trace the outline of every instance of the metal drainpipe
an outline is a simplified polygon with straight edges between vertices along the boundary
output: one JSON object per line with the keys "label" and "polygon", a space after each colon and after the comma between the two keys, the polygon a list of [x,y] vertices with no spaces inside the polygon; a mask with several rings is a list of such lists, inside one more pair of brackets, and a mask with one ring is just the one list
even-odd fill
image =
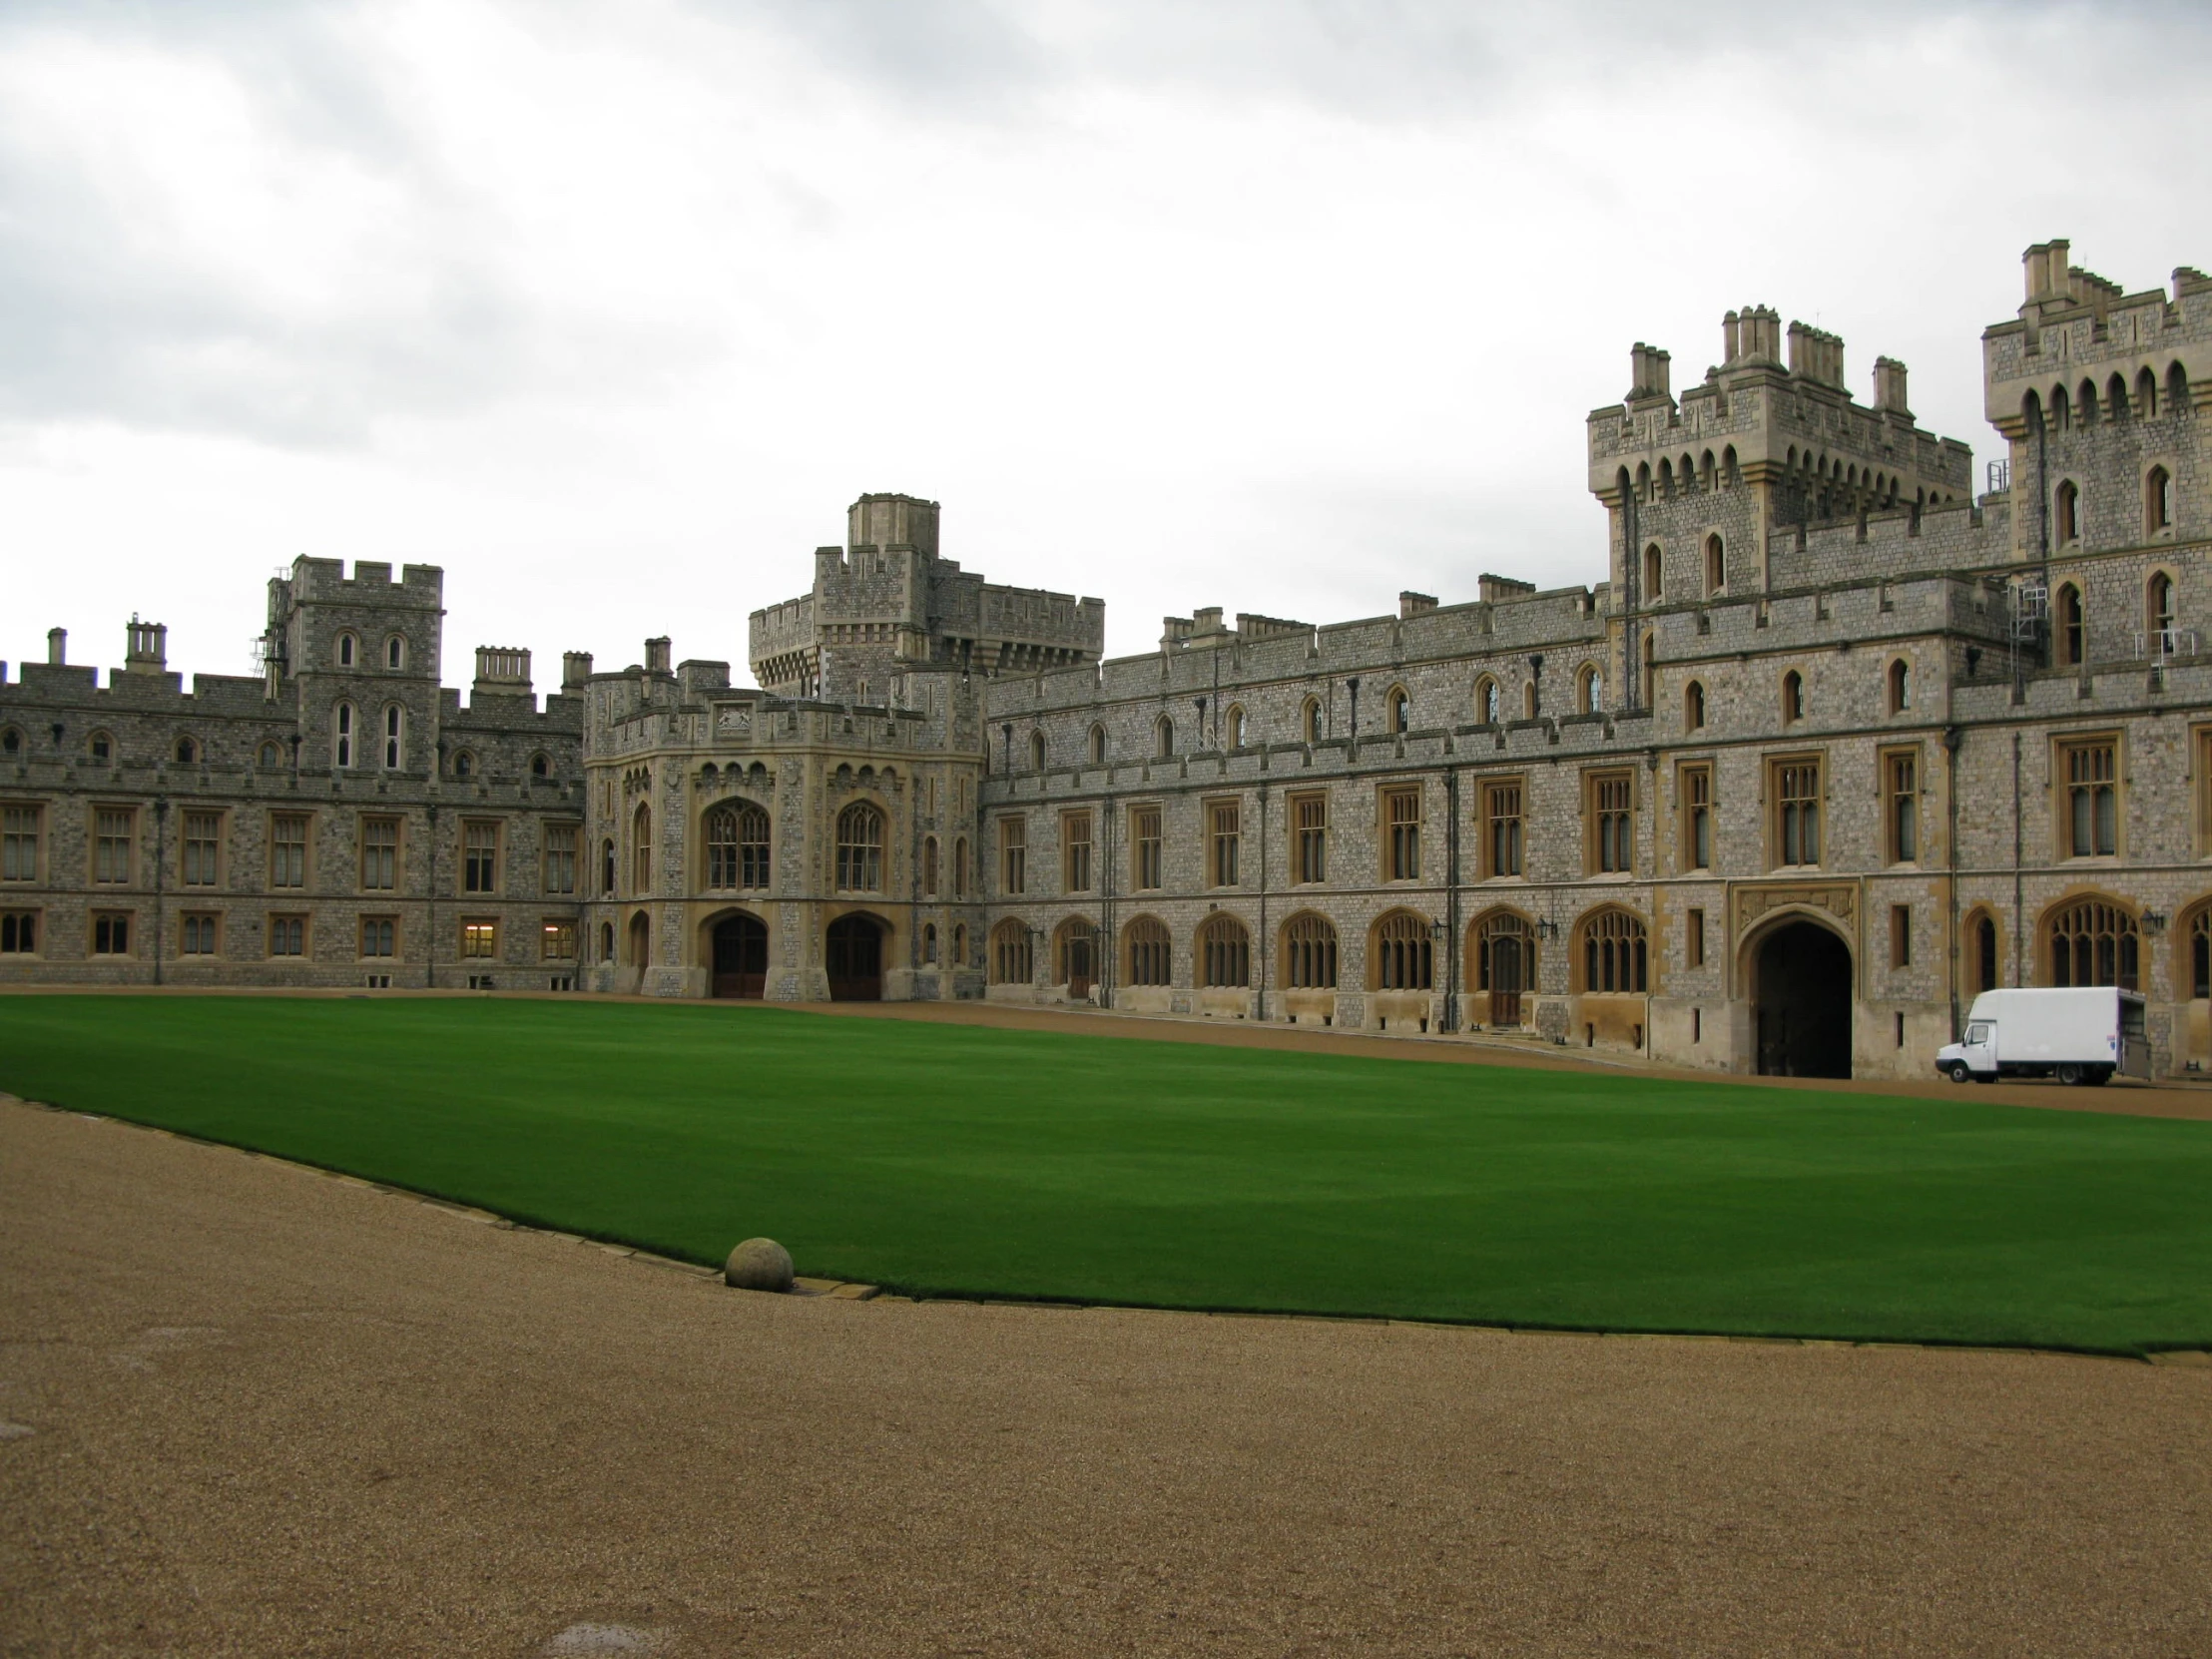
{"label": "metal drainpipe", "polygon": [[1100,992],[1100,1007],[1111,1007],[1115,983],[1112,971],[1119,961],[1113,933],[1114,822],[1113,798],[1110,788],[1099,797],[1100,822],[1097,842],[1102,863],[1098,874],[1100,898],[1100,940],[1094,978]]}
{"label": "metal drainpipe", "polygon": [[[435,988],[435,957],[437,932],[436,913],[436,877],[439,847],[438,834],[438,804],[432,801],[427,808],[428,825],[426,872],[426,943],[425,988]],[[442,771],[442,744],[439,760]]]}
{"label": "metal drainpipe", "polygon": [[921,812],[921,781],[911,765],[905,770],[909,808],[909,897],[908,912],[909,955],[909,1000],[914,1000],[912,979],[922,966],[921,955],[922,905],[920,878]]}
{"label": "metal drainpipe", "polygon": [[1260,818],[1260,881],[1259,885],[1260,969],[1257,991],[1257,1019],[1263,1023],[1267,1018],[1267,992],[1269,958],[1268,900],[1269,852],[1268,829],[1269,825],[1268,786],[1264,780],[1258,787]]}
{"label": "metal drainpipe", "polygon": [[1460,944],[1460,854],[1459,782],[1458,769],[1448,768],[1445,775],[1447,803],[1447,939],[1446,985],[1442,1027],[1447,1033],[1458,1029],[1457,984]]}
{"label": "metal drainpipe", "polygon": [[154,854],[155,876],[154,930],[154,986],[163,985],[165,920],[166,821],[169,804],[165,796],[157,796],[154,803],[156,826]]}
{"label": "metal drainpipe", "polygon": [[1960,1030],[1959,989],[1958,885],[1957,809],[1956,773],[1962,738],[1962,730],[1953,724],[1944,730],[1942,741],[1946,754],[1946,808],[1947,897],[1949,942],[1947,976],[1948,1001],[1952,1039],[1956,1041]]}

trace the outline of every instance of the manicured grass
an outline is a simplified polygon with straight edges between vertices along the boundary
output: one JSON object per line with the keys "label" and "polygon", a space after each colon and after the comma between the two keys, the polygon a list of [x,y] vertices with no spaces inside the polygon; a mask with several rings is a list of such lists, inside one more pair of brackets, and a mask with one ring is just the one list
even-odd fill
{"label": "manicured grass", "polygon": [[765,1233],[789,1244],[801,1271],[907,1290],[1227,1309],[1327,1312],[1542,1326],[2037,1345],[2123,1352],[2212,1345],[2212,1124],[1551,1071],[1440,1065],[812,1015],[771,1009],[536,1001],[58,997],[0,998],[0,1089],[248,1146],[486,1207],[523,1220],[716,1263],[738,1238]]}

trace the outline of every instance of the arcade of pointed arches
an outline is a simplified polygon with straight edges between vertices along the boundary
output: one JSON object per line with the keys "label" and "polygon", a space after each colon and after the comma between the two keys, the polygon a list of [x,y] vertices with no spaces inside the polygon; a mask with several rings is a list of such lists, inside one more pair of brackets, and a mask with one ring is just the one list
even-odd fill
{"label": "arcade of pointed arches", "polygon": [[[2029,983],[2143,988],[2142,923],[2135,909],[2108,894],[2070,894],[2046,906],[2036,921]],[[1471,917],[1460,940],[1469,1024],[1509,1029],[1524,1022],[1524,998],[1538,991],[1539,927],[1532,917],[1510,906],[1493,906]],[[1044,935],[1017,918],[1003,918],[990,931],[982,962],[991,985],[1032,984],[1041,964],[1054,984],[1093,983],[1100,977],[1105,943],[1094,919],[1078,913],[1059,921],[1040,964]],[[1653,985],[1645,919],[1618,905],[1604,903],[1578,917],[1570,935],[1570,993],[1645,995]],[[717,909],[698,922],[699,960],[713,967],[716,996],[759,996],[769,960],[769,930],[749,909]],[[1366,971],[1369,990],[1434,990],[1433,922],[1414,911],[1387,911],[1369,928]],[[1337,990],[1340,985],[1340,933],[1328,915],[1306,908],[1278,924],[1273,982],[1284,990]],[[1255,984],[1250,930],[1241,918],[1217,911],[1194,929],[1189,970],[1197,988],[1242,988]],[[1960,918],[1960,984],[1965,996],[2000,987],[2009,979],[2003,918],[1996,906],[1976,904]],[[2183,908],[2173,929],[2173,989],[2176,1000],[2212,1000],[2212,894]],[[1176,981],[1174,937],[1165,922],[1147,912],[1121,924],[1118,957],[1122,984],[1165,988]],[[1854,942],[1825,913],[1792,905],[1765,915],[1741,940],[1739,980],[1756,1004],[1763,951],[1785,927],[1808,922],[1833,935],[1844,952],[1856,959]],[[647,911],[637,910],[624,928],[623,965],[642,966],[648,960],[651,926]],[[966,926],[954,927],[943,960],[967,967]],[[716,809],[709,821],[727,829],[724,821],[760,808]],[[600,949],[611,960],[615,928],[609,923]],[[869,917],[887,946],[894,930],[879,918]],[[930,947],[923,965],[937,965],[941,953]]]}
{"label": "arcade of pointed arches", "polygon": [[[1573,924],[1573,993],[1645,994],[1652,984],[1647,924],[1640,914],[1608,902],[1586,912]],[[1464,955],[1464,987],[1471,993],[1518,997],[1538,990],[1539,928],[1535,920],[1517,909],[1495,905],[1470,919],[1459,943]],[[1417,912],[1401,908],[1384,912],[1367,929],[1366,987],[1376,992],[1438,989],[1434,949],[1439,923]],[[990,983],[1033,983],[1040,964],[1052,971],[1051,984],[1068,981],[1071,941],[1086,940],[1093,965],[1101,959],[1098,923],[1078,913],[1055,924],[1050,954],[1039,964],[1037,947],[1046,935],[1021,918],[1003,918],[990,931]],[[1271,981],[1281,989],[1332,990],[1340,988],[1340,935],[1335,921],[1319,910],[1301,909],[1277,923]],[[1246,920],[1225,911],[1204,917],[1191,934],[1190,983],[1197,988],[1249,987],[1256,983],[1251,932]],[[1161,988],[1176,983],[1175,938],[1165,921],[1146,911],[1121,923],[1118,950],[1121,984]]]}

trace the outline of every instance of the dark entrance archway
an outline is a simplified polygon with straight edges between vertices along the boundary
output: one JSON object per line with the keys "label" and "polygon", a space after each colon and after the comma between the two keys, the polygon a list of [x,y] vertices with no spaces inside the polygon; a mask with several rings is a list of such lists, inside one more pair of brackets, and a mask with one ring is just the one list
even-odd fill
{"label": "dark entrance archway", "polygon": [[856,913],[842,916],[831,922],[826,936],[826,961],[830,999],[841,1001],[882,1000],[882,925],[873,917]]}
{"label": "dark entrance archway", "polygon": [[1815,922],[1800,921],[1781,924],[1758,944],[1756,962],[1757,1070],[1762,1075],[1849,1078],[1852,1074],[1853,1032],[1853,964],[1850,949],[1838,935]]}
{"label": "dark entrance archway", "polygon": [[749,915],[735,915],[716,923],[712,936],[713,967],[712,996],[719,998],[758,999],[764,997],[768,952],[768,932],[762,920]]}

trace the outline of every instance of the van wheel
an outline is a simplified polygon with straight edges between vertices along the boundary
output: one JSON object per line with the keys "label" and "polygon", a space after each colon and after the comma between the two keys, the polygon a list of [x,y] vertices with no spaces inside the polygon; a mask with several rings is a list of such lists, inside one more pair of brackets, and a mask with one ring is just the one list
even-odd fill
{"label": "van wheel", "polygon": [[1962,1085],[1968,1082],[1971,1076],[1970,1068],[1962,1060],[1950,1064],[1946,1069],[1946,1075],[1953,1084]]}
{"label": "van wheel", "polygon": [[2084,1068],[2075,1063],[2061,1063],[2055,1070],[2056,1081],[2063,1085],[2080,1085],[2084,1080]]}

